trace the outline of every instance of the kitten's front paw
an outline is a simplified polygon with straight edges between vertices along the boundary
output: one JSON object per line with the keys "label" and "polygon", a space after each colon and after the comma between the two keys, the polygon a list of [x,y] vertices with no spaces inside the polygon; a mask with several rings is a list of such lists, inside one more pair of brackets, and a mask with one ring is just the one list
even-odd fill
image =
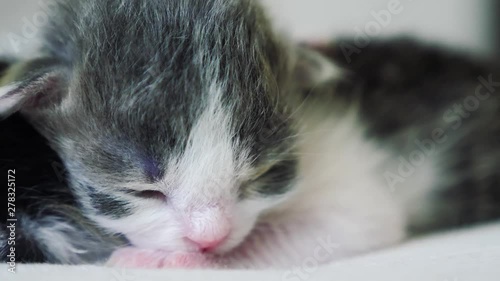
{"label": "kitten's front paw", "polygon": [[156,250],[142,249],[131,247],[127,247],[115,251],[111,256],[105,265],[117,267],[138,268],[147,268],[151,269],[166,268],[214,268],[216,265],[214,261],[207,256],[200,253],[192,253],[178,252],[174,253]]}
{"label": "kitten's front paw", "polygon": [[211,268],[215,267],[215,263],[209,258],[205,255],[198,253],[184,253],[180,252],[178,253],[174,253],[165,258],[162,263],[160,268]]}

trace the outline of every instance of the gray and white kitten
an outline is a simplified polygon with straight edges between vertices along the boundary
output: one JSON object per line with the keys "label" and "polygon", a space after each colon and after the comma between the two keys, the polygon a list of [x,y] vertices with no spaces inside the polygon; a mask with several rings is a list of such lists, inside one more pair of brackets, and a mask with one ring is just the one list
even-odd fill
{"label": "gray and white kitten", "polygon": [[[39,57],[12,65],[0,87],[0,113],[5,116],[19,111],[48,141],[68,170],[68,184],[86,218],[108,233],[123,235],[130,243],[115,251],[108,264],[144,267],[214,267],[247,268],[286,267],[301,264],[310,256],[324,263],[396,244],[415,234],[499,217],[500,113],[498,72],[464,58],[405,41],[375,43],[360,49],[348,40],[325,48],[293,45],[275,34],[256,0],[185,0],[177,1],[69,0],[58,2],[42,37],[44,41]],[[36,242],[71,245],[74,237],[53,234],[59,241],[40,239],[33,233]],[[71,246],[74,261],[87,250]],[[46,251],[69,251],[45,245]]]}

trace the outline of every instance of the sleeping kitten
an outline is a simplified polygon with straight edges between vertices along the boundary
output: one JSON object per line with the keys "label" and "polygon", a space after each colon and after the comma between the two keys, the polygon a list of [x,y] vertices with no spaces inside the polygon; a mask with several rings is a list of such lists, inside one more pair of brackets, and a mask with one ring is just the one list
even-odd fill
{"label": "sleeping kitten", "polygon": [[[68,184],[86,218],[110,234],[124,235],[129,242],[114,252],[107,264],[122,266],[151,267],[210,267],[249,268],[288,267],[300,264],[308,257],[316,257],[319,262],[324,263],[396,244],[413,234],[496,218],[500,215],[499,201],[500,133],[497,72],[462,58],[409,42],[374,43],[347,59],[342,53],[349,42],[318,49],[293,45],[275,34],[255,0],[144,1],[94,0],[85,1],[67,0],[58,4],[44,33],[44,46],[37,58],[11,67],[0,88],[0,114],[7,116],[18,111],[46,138],[68,170]],[[39,239],[39,230],[31,232],[42,249],[49,249],[61,243]],[[85,261],[76,250],[65,261]],[[74,238],[70,232],[62,241],[71,244]],[[72,221],[63,221],[69,229],[74,227]]]}

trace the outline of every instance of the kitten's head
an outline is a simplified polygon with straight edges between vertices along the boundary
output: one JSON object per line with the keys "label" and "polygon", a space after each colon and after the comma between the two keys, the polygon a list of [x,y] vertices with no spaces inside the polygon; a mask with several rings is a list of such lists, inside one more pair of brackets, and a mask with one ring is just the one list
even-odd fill
{"label": "kitten's head", "polygon": [[[178,1],[96,1],[70,1],[56,9],[56,16],[45,34],[47,57],[25,63],[13,69],[0,91],[0,113],[7,114],[20,109],[46,137],[65,163],[71,184],[87,214],[103,227],[126,236],[134,246],[177,251],[227,251],[240,244],[253,228],[259,216],[281,202],[292,192],[297,176],[297,164],[292,113],[283,100],[295,90],[293,73],[304,73],[305,63],[293,63],[292,51],[281,44],[272,33],[261,11],[253,1],[220,0]],[[312,70],[321,64],[309,61]],[[294,65],[300,65],[301,70],[294,69]]]}

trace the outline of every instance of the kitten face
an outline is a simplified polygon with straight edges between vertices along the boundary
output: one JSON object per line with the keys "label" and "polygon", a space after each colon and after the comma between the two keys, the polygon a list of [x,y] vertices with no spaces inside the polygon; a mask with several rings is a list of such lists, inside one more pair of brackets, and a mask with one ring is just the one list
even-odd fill
{"label": "kitten face", "polygon": [[[296,160],[291,157],[292,147],[289,124],[279,113],[270,108],[264,116],[257,115],[252,111],[244,112],[240,105],[225,105],[220,101],[222,90],[211,87],[204,93],[208,102],[202,106],[198,103],[187,105],[192,108],[184,114],[168,112],[168,107],[161,106],[145,108],[134,104],[121,113],[115,110],[115,105],[104,112],[118,115],[115,120],[96,118],[97,112],[84,114],[78,103],[68,106],[66,118],[72,121],[64,126],[65,133],[58,136],[56,145],[70,171],[71,180],[90,216],[108,229],[125,234],[135,246],[171,250],[198,250],[201,244],[209,245],[222,241],[216,250],[228,250],[239,244],[249,232],[260,214],[280,201],[292,186],[296,173]],[[96,132],[89,127],[88,123],[94,124]],[[82,121],[74,125],[78,118]]]}
{"label": "kitten face", "polygon": [[[31,116],[32,120],[60,154],[68,169],[72,186],[90,217],[109,230],[122,233],[136,246],[174,251],[201,251],[225,252],[237,246],[252,229],[260,214],[280,202],[290,190],[296,175],[296,160],[293,156],[293,131],[288,114],[278,99],[279,89],[284,90],[278,69],[284,67],[283,51],[264,26],[257,26],[261,11],[246,1],[227,1],[232,5],[221,5],[216,1],[194,1],[189,5],[186,1],[144,4],[129,3],[114,7],[113,0],[101,5],[91,0],[92,4],[77,4],[88,10],[86,24],[68,32],[88,34],[65,47],[65,54],[77,54],[69,62],[66,96],[58,106],[47,109],[45,113]],[[161,17],[145,16],[132,21],[124,21],[132,10]],[[61,42],[48,41],[47,49],[57,55]],[[116,15],[110,19],[108,12]]]}

